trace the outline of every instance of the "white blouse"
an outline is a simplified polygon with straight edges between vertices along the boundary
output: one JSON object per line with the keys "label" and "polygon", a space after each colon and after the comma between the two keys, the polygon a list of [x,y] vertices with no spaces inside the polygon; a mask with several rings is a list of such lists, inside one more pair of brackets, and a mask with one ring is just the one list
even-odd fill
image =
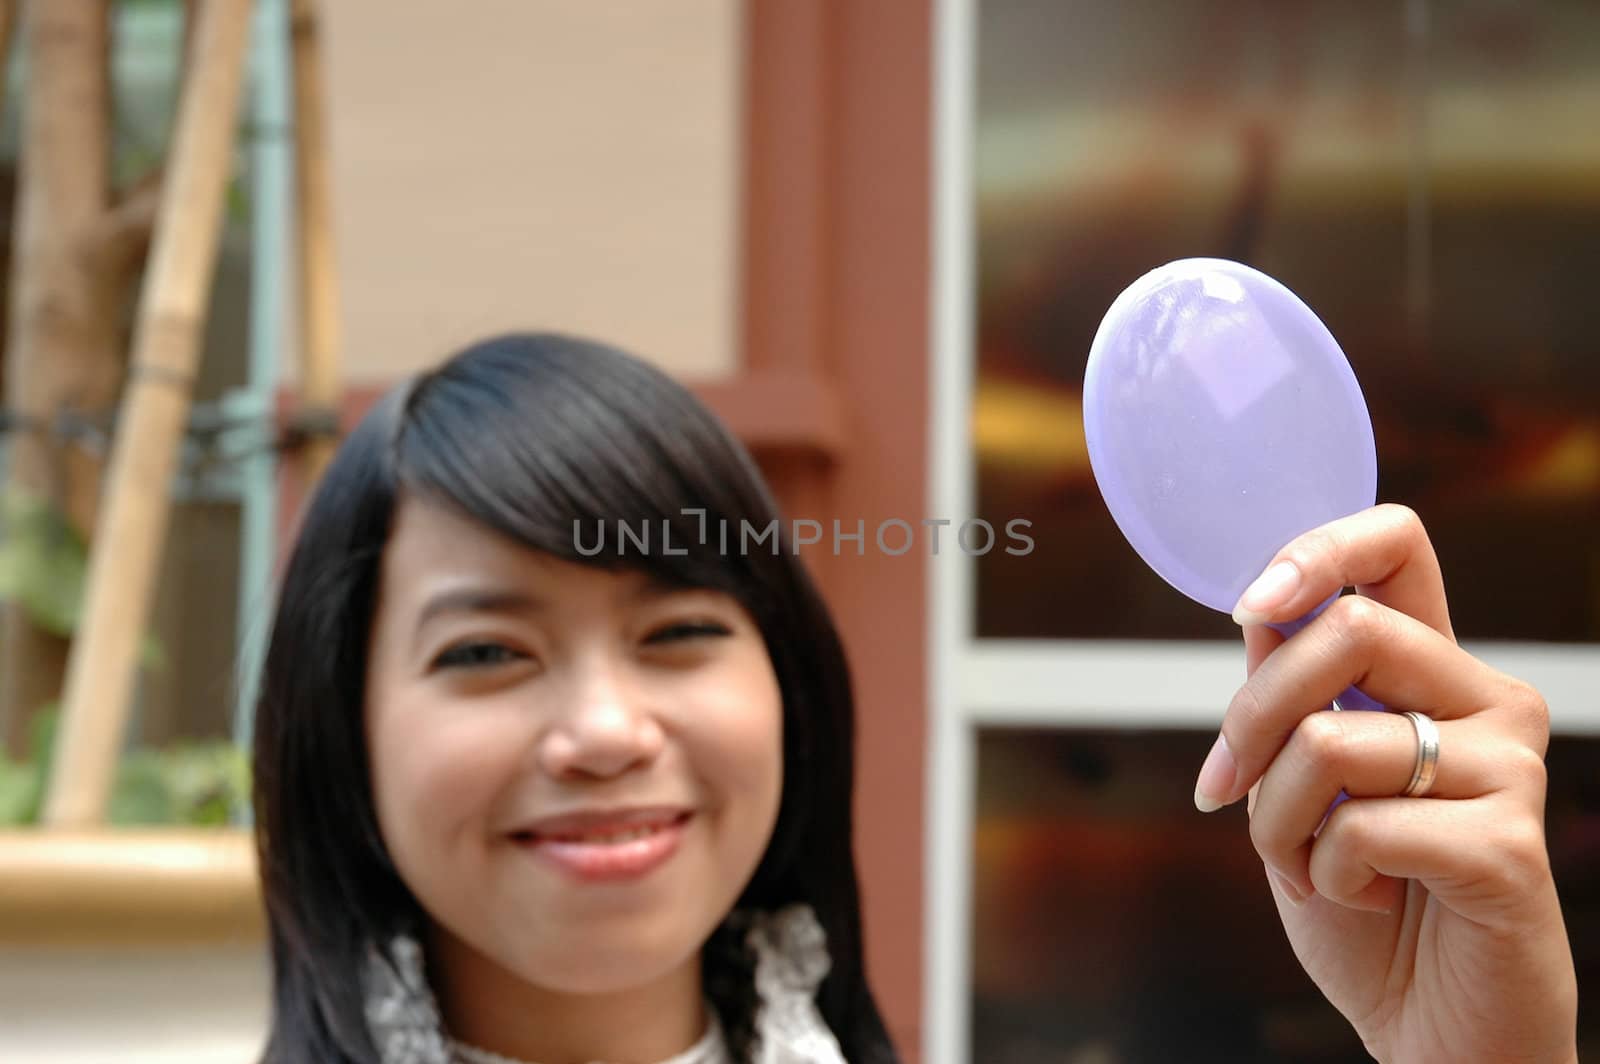
{"label": "white blouse", "polygon": [[[756,954],[755,980],[758,998],[754,1064],[846,1064],[841,1048],[816,1007],[815,992],[831,966],[824,931],[810,906],[796,903],[775,912],[754,914],[745,940]],[[415,939],[401,935],[390,942],[388,964],[374,952],[364,977],[367,1025],[383,1064],[528,1064],[459,1042],[445,1032],[433,995],[424,978],[422,949]],[[734,1064],[717,1014],[707,1001],[708,1027],[697,1044],[659,1064]]]}

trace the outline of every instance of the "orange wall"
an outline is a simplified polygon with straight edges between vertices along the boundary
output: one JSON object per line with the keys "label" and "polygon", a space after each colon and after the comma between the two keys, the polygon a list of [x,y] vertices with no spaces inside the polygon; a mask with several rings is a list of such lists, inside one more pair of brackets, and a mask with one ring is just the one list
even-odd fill
{"label": "orange wall", "polygon": [[[895,517],[914,524],[926,514],[931,80],[931,21],[926,0],[824,0],[780,4],[751,0],[747,10],[743,353],[749,366],[806,371],[838,397],[842,438],[834,464],[793,460],[769,467],[786,505],[798,515],[840,520],[847,530]],[[868,550],[867,556],[812,554],[813,568],[838,619],[854,669],[858,708],[857,852],[862,880],[868,969],[891,1032],[907,1061],[920,1060],[923,936],[923,811],[926,722],[927,559],[916,550],[895,558]]]}

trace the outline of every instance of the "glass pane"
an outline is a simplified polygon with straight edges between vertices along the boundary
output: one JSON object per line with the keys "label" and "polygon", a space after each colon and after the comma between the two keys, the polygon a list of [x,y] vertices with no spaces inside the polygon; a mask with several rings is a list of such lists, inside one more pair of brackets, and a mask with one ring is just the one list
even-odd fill
{"label": "glass pane", "polygon": [[[1242,806],[1203,816],[1191,804],[1192,781],[1215,733],[986,730],[980,733],[973,956],[973,1060],[992,1064],[1141,1064],[1145,1062],[1370,1062],[1353,1030],[1312,984],[1291,953],[1250,840]],[[1600,756],[1600,739],[1562,737],[1551,746],[1548,837],[1582,987],[1600,977],[1600,784],[1590,768]],[[1600,1053],[1600,1010],[1586,1006],[1580,1018],[1580,1057]]]}
{"label": "glass pane", "polygon": [[976,632],[982,637],[1235,637],[1229,622],[1166,588],[1124,544],[1094,487],[1083,446],[1079,406],[1082,374],[1093,333],[1112,298],[1141,272],[1177,257],[1209,254],[1247,261],[1280,278],[1312,304],[1342,343],[1365,388],[1376,426],[1381,498],[1408,502],[1424,515],[1446,569],[1458,632],[1469,639],[1600,640],[1600,370],[1592,288],[1600,258],[1600,5],[1577,3],[1284,2],[1183,4],[1164,0],[1098,0],[1074,3],[980,0],[977,141],[978,362],[973,423],[979,515],[996,525],[1027,517],[1037,547],[1025,558],[994,551],[977,559]]}

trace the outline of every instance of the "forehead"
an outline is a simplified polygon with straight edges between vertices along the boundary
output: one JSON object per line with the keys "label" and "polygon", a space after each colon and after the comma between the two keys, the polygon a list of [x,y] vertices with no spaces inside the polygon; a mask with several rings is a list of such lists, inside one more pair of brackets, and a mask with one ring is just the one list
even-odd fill
{"label": "forehead", "polygon": [[386,581],[391,575],[398,578],[439,567],[450,567],[460,563],[518,565],[539,564],[541,560],[536,553],[449,507],[409,493],[403,493],[397,505],[392,529],[384,551],[383,566]]}
{"label": "forehead", "polygon": [[404,494],[397,505],[393,527],[382,559],[382,598],[393,606],[415,601],[440,588],[468,581],[520,586],[535,585],[554,595],[568,589],[605,586],[622,592],[653,582],[647,574],[632,570],[610,570],[580,564],[534,550],[478,522],[452,508],[413,494]]}

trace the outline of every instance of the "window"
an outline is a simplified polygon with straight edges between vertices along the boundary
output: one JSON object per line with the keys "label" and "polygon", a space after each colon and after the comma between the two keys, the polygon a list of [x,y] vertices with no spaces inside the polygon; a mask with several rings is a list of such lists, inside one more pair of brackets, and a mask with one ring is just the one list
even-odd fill
{"label": "window", "polygon": [[[1592,783],[1600,749],[1600,367],[1589,285],[1600,272],[1600,9],[1577,2],[1523,5],[1504,0],[1178,4],[1175,0],[942,0],[936,25],[934,505],[943,516],[1032,520],[1033,554],[935,558],[926,1057],[931,1062],[1367,1059],[1289,953],[1238,810],[1202,817],[1189,804],[1195,775],[1244,668],[1235,626],[1164,585],[1122,540],[1093,483],[1081,434],[1081,382],[1091,338],[1112,298],[1145,270],[1183,256],[1214,255],[1246,261],[1285,281],[1323,317],[1350,357],[1375,419],[1382,499],[1408,502],[1422,513],[1443,561],[1457,631],[1473,652],[1541,687],[1553,710],[1548,833],[1582,981],[1595,977],[1600,888],[1594,876],[1600,797]],[[1600,1028],[1585,1017],[1581,1047],[1600,1041]]]}

